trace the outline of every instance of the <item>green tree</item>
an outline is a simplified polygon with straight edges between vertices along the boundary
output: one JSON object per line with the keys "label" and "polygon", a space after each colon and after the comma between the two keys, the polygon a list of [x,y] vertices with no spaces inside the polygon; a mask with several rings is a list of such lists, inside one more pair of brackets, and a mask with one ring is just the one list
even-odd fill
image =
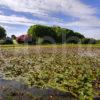
{"label": "green tree", "polygon": [[[48,39],[53,40],[57,43],[71,43],[69,42],[74,43],[79,43],[80,40],[86,37],[83,36],[83,35],[77,32],[75,32],[72,30],[64,28],[62,28],[58,26],[54,26],[50,27],[52,26],[37,25],[35,25],[31,26],[28,30],[28,35],[32,36],[34,38],[38,41],[38,39],[41,39],[39,38],[44,39],[45,38],[46,41],[46,38],[44,37],[48,37],[50,38]],[[43,41],[42,43],[44,43]],[[76,38],[73,38],[74,37]],[[50,39],[51,38],[53,39]]]}
{"label": "green tree", "polygon": [[[35,25],[31,26],[28,30],[28,35],[32,36],[32,38],[36,40],[36,44],[38,40],[39,42],[41,37],[43,39],[46,37],[47,37],[51,38],[55,40],[56,36],[56,34],[52,27],[41,25]],[[43,41],[41,42],[44,43]],[[52,42],[52,41],[51,40],[51,42]]]}
{"label": "green tree", "polygon": [[66,38],[75,37],[79,38],[80,39],[86,38],[83,36],[83,35],[77,32],[75,32],[72,30],[66,29]]}
{"label": "green tree", "polygon": [[74,32],[75,36],[76,36],[81,39],[84,39],[85,38],[83,34],[82,36],[82,34],[78,32]]}
{"label": "green tree", "polygon": [[0,39],[4,39],[6,36],[6,30],[2,27],[0,25]]}
{"label": "green tree", "polygon": [[40,37],[41,38],[45,36],[49,36],[54,37],[55,36],[54,31],[51,27],[42,25],[35,25],[31,26],[28,30],[28,34],[33,37],[36,38]]}
{"label": "green tree", "polygon": [[64,32],[65,34],[65,29],[62,28],[58,26],[53,26],[52,28],[55,32],[56,36],[55,39],[57,43],[62,43],[63,37]]}
{"label": "green tree", "polygon": [[82,39],[82,44],[96,44],[96,40],[92,38],[86,38]]}
{"label": "green tree", "polygon": [[77,44],[81,42],[80,38],[76,36],[71,36],[73,37],[69,37],[66,41],[66,43],[70,43]]}

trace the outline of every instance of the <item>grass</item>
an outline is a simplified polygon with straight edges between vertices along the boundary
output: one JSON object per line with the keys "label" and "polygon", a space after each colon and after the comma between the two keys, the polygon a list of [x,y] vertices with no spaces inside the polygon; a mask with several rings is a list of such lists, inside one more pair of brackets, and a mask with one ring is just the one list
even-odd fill
{"label": "grass", "polygon": [[19,47],[26,47],[24,48],[29,47],[50,47],[51,49],[51,46],[56,47],[68,46],[69,47],[96,47],[100,48],[100,44],[51,44],[37,45],[31,45],[23,44],[20,44],[16,45],[0,45],[0,47],[8,47],[9,48],[14,47],[18,48],[17,47],[21,48]]}
{"label": "grass", "polygon": [[60,90],[67,92],[68,91],[74,94],[81,100],[92,100],[92,98],[96,95],[100,95],[100,92],[98,91],[97,91],[100,86],[99,87],[100,77],[100,51],[100,45],[81,45],[67,44],[69,45],[63,44],[65,45],[39,45],[35,46],[17,45],[5,45],[0,47],[1,49],[0,51],[2,55],[0,58],[0,71],[4,73],[4,77],[8,79],[15,79],[15,80],[23,82],[31,87],[34,86],[36,86],[44,88],[52,87],[52,88]]}

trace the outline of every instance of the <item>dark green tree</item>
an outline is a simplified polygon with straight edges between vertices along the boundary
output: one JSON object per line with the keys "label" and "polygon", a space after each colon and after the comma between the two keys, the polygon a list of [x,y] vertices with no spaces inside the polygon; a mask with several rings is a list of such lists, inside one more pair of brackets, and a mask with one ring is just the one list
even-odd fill
{"label": "dark green tree", "polygon": [[71,36],[73,37],[69,37],[66,42],[67,43],[71,43],[76,44],[81,43],[80,37],[79,39],[77,36]]}
{"label": "dark green tree", "polygon": [[52,28],[55,32],[56,36],[55,37],[56,42],[58,43],[62,43],[63,39],[63,35],[64,36],[66,32],[64,31],[66,30],[58,26],[53,26]]}
{"label": "dark green tree", "polygon": [[17,36],[13,35],[11,36],[12,40],[15,39],[16,41],[16,37]]}
{"label": "dark green tree", "polygon": [[78,32],[74,32],[75,36],[76,36],[81,39],[84,39],[85,38],[83,34],[82,36],[82,34]]}
{"label": "dark green tree", "polygon": [[[28,30],[28,35],[32,36],[34,38],[38,41],[39,38],[39,42],[41,39],[43,42],[44,37],[46,42],[47,41],[45,37],[50,38],[48,39],[53,40],[57,43],[69,43],[67,42],[71,43],[69,42],[74,43],[79,43],[80,40],[86,37],[83,36],[83,35],[77,32],[75,32],[72,30],[64,28],[62,28],[58,26],[54,26],[50,27],[52,26],[37,25],[35,25],[31,26]],[[74,37],[76,38],[73,38]]]}
{"label": "dark green tree", "polygon": [[52,27],[41,25],[35,25],[31,26],[28,30],[28,35],[32,36],[34,39],[38,41],[38,39],[42,38],[42,39],[46,37],[47,37],[51,38],[55,40],[56,36],[56,34]]}
{"label": "dark green tree", "polygon": [[2,27],[0,25],[0,39],[2,39],[6,38],[6,30]]}
{"label": "dark green tree", "polygon": [[33,37],[36,38],[41,37],[41,38],[45,36],[49,36],[53,37],[56,36],[55,32],[51,27],[42,25],[34,25],[30,27],[28,31],[28,34]]}
{"label": "dark green tree", "polygon": [[92,38],[86,38],[82,39],[82,44],[96,44],[96,40]]}

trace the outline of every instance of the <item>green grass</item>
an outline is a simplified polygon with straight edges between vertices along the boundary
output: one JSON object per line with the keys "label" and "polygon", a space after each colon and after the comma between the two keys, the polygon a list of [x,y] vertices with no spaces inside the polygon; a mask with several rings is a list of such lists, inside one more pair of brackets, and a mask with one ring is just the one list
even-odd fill
{"label": "green grass", "polygon": [[20,44],[16,45],[0,45],[0,47],[50,47],[51,49],[51,46],[56,47],[68,46],[69,47],[96,47],[100,48],[100,44],[51,44],[37,45],[31,45],[23,44]]}
{"label": "green grass", "polygon": [[[52,87],[52,88],[64,91],[68,91],[74,94],[81,100],[92,100],[93,96],[98,95],[99,95],[99,91],[97,91],[97,88],[99,88],[99,85],[97,85],[99,80],[100,74],[100,54],[99,49],[100,45],[81,45],[67,44],[69,45],[64,44],[62,45],[39,45],[35,46],[19,45],[2,45],[1,48],[0,46],[2,55],[0,58],[0,70],[5,74],[5,78],[10,79],[15,79],[15,80],[23,82],[31,87],[32,86],[36,86],[45,88]],[[91,55],[90,55],[87,53],[91,53]]]}

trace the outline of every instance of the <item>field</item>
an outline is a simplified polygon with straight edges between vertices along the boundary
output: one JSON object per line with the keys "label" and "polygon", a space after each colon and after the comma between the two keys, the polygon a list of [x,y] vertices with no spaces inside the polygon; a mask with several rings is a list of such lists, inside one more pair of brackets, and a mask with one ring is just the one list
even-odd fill
{"label": "field", "polygon": [[93,100],[91,99],[95,96],[100,96],[100,45],[54,45],[34,46],[24,46],[20,45],[22,46],[0,46],[0,75],[2,75],[2,78],[11,80],[14,79],[23,83],[27,84],[29,87],[36,86],[44,88],[49,88],[49,87],[60,90],[66,92],[70,92],[81,100]]}

